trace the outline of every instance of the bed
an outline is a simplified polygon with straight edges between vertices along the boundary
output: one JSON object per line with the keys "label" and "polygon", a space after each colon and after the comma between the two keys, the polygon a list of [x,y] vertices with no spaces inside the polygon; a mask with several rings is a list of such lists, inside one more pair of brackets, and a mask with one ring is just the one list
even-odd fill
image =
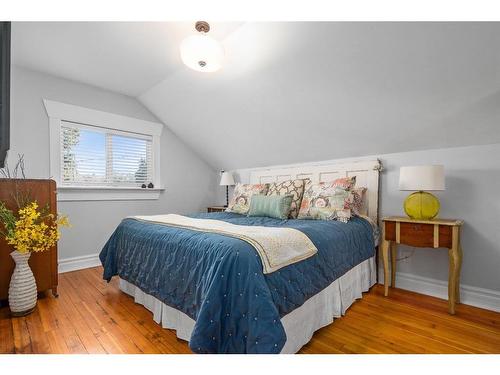
{"label": "bed", "polygon": [[310,340],[314,332],[344,314],[349,306],[376,282],[375,260],[376,232],[371,224],[377,221],[379,160],[354,163],[257,170],[250,173],[250,183],[263,183],[298,178],[309,178],[314,181],[328,181],[339,177],[356,175],[358,186],[367,187],[364,212],[366,217],[356,217],[347,223],[318,220],[281,220],[264,217],[249,217],[233,213],[217,213],[192,215],[195,219],[220,221],[236,225],[276,228],[291,228],[305,234],[317,248],[317,254],[269,273],[263,273],[263,265],[254,247],[241,239],[215,233],[197,231],[129,218],[122,221],[104,247],[100,255],[104,270],[103,278],[109,280],[114,276],[120,276],[120,288],[152,312],[154,320],[166,328],[175,330],[179,338],[189,341],[190,348],[197,353],[295,353]]}

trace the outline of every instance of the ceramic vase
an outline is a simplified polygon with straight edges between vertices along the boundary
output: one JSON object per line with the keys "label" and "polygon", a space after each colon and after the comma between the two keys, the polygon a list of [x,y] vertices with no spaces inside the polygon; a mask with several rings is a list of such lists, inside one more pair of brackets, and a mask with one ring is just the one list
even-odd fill
{"label": "ceramic vase", "polygon": [[13,251],[10,255],[15,260],[15,268],[12,275],[9,287],[9,304],[11,312],[13,316],[22,316],[27,315],[33,311],[37,302],[37,288],[35,279],[32,271],[28,263],[31,253],[21,253],[17,251]]}

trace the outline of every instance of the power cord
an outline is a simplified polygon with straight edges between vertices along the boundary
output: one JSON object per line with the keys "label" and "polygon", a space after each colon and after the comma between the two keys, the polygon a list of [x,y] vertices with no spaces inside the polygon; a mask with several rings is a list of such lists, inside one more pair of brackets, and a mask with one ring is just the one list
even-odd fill
{"label": "power cord", "polygon": [[414,254],[416,250],[415,248],[411,248],[411,250],[410,254],[407,255],[403,257],[395,259],[397,260],[395,261],[401,261],[411,258]]}

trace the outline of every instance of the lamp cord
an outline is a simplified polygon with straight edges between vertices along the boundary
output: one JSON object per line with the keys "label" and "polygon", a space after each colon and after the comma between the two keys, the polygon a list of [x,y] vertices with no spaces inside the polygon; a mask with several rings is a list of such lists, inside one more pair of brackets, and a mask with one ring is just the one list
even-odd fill
{"label": "lamp cord", "polygon": [[396,261],[402,261],[408,259],[414,255],[416,249],[414,248],[412,248],[410,254],[400,258],[397,258]]}

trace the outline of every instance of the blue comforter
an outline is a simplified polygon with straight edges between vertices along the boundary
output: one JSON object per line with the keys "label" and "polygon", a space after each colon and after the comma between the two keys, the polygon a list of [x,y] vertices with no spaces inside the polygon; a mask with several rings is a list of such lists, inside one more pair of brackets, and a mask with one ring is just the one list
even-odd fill
{"label": "blue comforter", "polygon": [[189,344],[192,351],[200,353],[279,353],[287,339],[280,318],[300,306],[308,299],[322,290],[353,267],[374,255],[374,243],[371,226],[365,219],[355,218],[348,223],[314,220],[280,220],[264,217],[248,217],[231,213],[195,214],[193,217],[217,219],[240,225],[279,226],[295,228],[306,234],[318,249],[318,253],[312,257],[281,269],[273,273],[264,275],[260,258],[254,248],[245,241],[213,233],[206,233],[128,219],[123,220],[101,251],[100,258],[104,268],[104,279],[108,280],[117,275],[174,308],[182,311],[196,321]]}

